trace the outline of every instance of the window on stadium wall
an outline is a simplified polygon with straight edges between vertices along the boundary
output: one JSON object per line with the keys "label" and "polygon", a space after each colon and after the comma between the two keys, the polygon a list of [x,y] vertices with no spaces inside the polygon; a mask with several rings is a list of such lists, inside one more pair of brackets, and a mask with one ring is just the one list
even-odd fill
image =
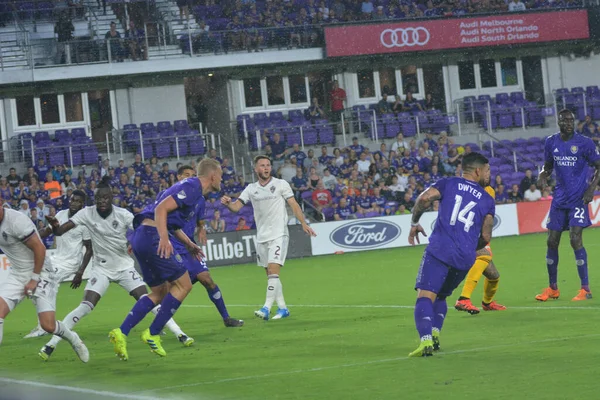
{"label": "window on stadium wall", "polygon": [[285,105],[285,97],[283,83],[283,77],[279,76],[266,77],[267,97],[267,101],[269,106],[280,105]]}
{"label": "window on stadium wall", "polygon": [[484,60],[479,60],[479,70],[481,85],[482,88],[496,87],[497,85],[496,65],[495,60],[488,59]]}
{"label": "window on stadium wall", "polygon": [[63,94],[64,100],[65,110],[66,122],[73,122],[84,121],[83,108],[82,98],[81,93],[77,92],[72,92]]}
{"label": "window on stadium wall", "polygon": [[16,106],[17,120],[17,126],[32,126],[36,125],[36,119],[34,103],[34,96],[22,96],[15,99]]}
{"label": "window on stadium wall", "polygon": [[462,61],[458,62],[459,86],[461,90],[475,89],[476,88],[474,64],[470,61]]}
{"label": "window on stadium wall", "polygon": [[397,88],[396,75],[396,69],[383,69],[379,71],[379,79],[380,91],[381,95],[386,94],[389,96],[393,96],[399,92]]}
{"label": "window on stadium wall", "polygon": [[300,103],[304,103],[308,102],[307,92],[306,77],[303,75],[292,75],[288,77],[289,84],[290,100],[292,104]]}
{"label": "window on stadium wall", "polygon": [[519,84],[518,78],[516,58],[508,58],[500,60],[500,64],[501,72],[502,86],[514,86]]}
{"label": "window on stadium wall", "polygon": [[41,112],[42,124],[56,124],[60,123],[60,115],[59,111],[58,98],[56,94],[44,94],[40,96],[40,106]]}
{"label": "window on stadium wall", "polygon": [[261,84],[261,80],[258,78],[250,78],[248,79],[244,79],[243,83],[244,91],[245,107],[261,107],[263,104],[262,97]]}
{"label": "window on stadium wall", "polygon": [[371,98],[375,97],[375,89],[374,74],[373,70],[357,70],[358,89],[360,98]]}
{"label": "window on stadium wall", "polygon": [[403,94],[410,92],[416,95],[419,95],[419,87],[417,73],[417,67],[413,65],[408,66],[401,67],[402,88]]}

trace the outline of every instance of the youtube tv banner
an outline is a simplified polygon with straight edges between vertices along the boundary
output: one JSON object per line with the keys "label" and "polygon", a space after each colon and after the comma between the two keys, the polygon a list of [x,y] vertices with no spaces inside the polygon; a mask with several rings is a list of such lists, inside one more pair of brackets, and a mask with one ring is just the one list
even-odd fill
{"label": "youtube tv banner", "polygon": [[590,38],[587,10],[565,11],[503,15],[472,18],[459,18],[361,25],[330,27],[325,28],[326,51],[328,57],[350,56],[432,50],[455,49],[487,46],[514,45],[530,43],[585,39]]}
{"label": "youtube tv banner", "polygon": [[[519,234],[537,233],[547,231],[546,225],[549,214],[551,203],[551,201],[539,201],[535,202],[523,202],[517,203],[517,210],[519,230]],[[600,196],[596,196],[588,206],[589,215],[593,226],[596,227],[600,227]]]}

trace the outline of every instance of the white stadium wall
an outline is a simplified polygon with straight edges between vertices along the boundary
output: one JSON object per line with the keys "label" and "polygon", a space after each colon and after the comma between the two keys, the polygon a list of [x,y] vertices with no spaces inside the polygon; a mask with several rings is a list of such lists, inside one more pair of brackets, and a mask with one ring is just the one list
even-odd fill
{"label": "white stadium wall", "polygon": [[[187,111],[184,87],[183,83],[176,85],[162,86],[139,88],[133,88],[129,91],[131,104],[131,120],[138,124],[144,122],[151,122],[155,123],[161,121],[187,120]],[[119,113],[122,108],[119,107]]]}

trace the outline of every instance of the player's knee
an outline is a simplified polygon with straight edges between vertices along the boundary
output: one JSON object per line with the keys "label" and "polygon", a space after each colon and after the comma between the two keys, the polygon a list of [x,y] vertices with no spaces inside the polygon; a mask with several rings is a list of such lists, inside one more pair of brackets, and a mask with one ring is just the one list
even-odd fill
{"label": "player's knee", "polygon": [[207,289],[215,289],[213,288],[217,286],[216,285],[210,276],[211,275],[199,274],[198,278],[197,276],[199,282]]}
{"label": "player's knee", "polygon": [[40,327],[45,331],[49,333],[54,333],[54,332],[56,328],[56,321],[53,319],[45,318],[41,318],[39,322],[40,322]]}
{"label": "player's knee", "polygon": [[484,274],[488,280],[492,280],[493,281],[498,280],[500,279],[500,275],[498,271],[496,270],[495,270]]}
{"label": "player's knee", "polygon": [[553,237],[549,237],[547,241],[547,247],[550,249],[557,250],[559,246],[559,240]]}
{"label": "player's knee", "polygon": [[583,247],[582,238],[581,234],[580,233],[570,234],[570,242],[571,246],[574,250],[578,250]]}

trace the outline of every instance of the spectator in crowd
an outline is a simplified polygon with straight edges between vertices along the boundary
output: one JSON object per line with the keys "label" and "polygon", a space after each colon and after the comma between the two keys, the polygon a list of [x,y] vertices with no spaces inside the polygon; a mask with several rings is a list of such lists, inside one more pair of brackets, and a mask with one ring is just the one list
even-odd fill
{"label": "spectator in crowd", "polygon": [[124,54],[121,34],[116,30],[117,26],[115,22],[111,22],[109,31],[107,31],[105,35],[105,40],[109,41],[109,46],[111,54],[111,59],[118,62],[122,62],[124,58]]}
{"label": "spectator in crowd", "polygon": [[524,11],[526,10],[526,6],[525,5],[522,1],[518,0],[512,0],[508,5],[508,10],[511,12],[515,12]]}
{"label": "spectator in crowd", "polygon": [[246,223],[246,219],[243,217],[239,217],[237,225],[235,229],[237,231],[250,230],[250,228]]}
{"label": "spectator in crowd", "polygon": [[225,222],[221,217],[220,212],[219,210],[215,210],[213,217],[210,221],[210,226],[213,232],[224,232],[226,227]]}
{"label": "spectator in crowd", "polygon": [[57,21],[54,28],[54,32],[57,36],[56,47],[57,45],[57,50],[55,58],[55,63],[58,64],[71,63],[71,53],[69,43],[73,37],[73,33],[75,29],[72,23],[70,16],[68,12],[62,12]]}
{"label": "spectator in crowd", "polygon": [[354,217],[354,213],[351,207],[347,203],[347,199],[345,198],[341,198],[338,205],[335,209],[334,214],[334,219],[337,221],[345,220]]}
{"label": "spectator in crowd", "polygon": [[293,164],[291,159],[285,159],[284,163],[281,167],[277,172],[277,175],[282,179],[289,183],[291,183],[293,178],[296,176],[297,167]]}
{"label": "spectator in crowd", "polygon": [[133,61],[137,61],[138,59],[147,60],[148,58],[148,50],[145,41],[145,34],[143,30],[137,28],[134,21],[130,20],[129,24],[129,28],[125,34],[125,40],[129,49],[129,53]]}
{"label": "spectator in crowd", "polygon": [[335,186],[336,186],[337,180],[335,176],[331,174],[331,167],[328,167],[323,170],[322,184],[323,183],[324,188],[330,191],[334,190]]}
{"label": "spectator in crowd", "polygon": [[179,9],[179,13],[180,19],[181,22],[187,24],[189,20],[189,9],[191,1],[192,0],[177,0],[177,5]]}
{"label": "spectator in crowd", "polygon": [[391,112],[392,109],[390,104],[387,99],[387,94],[383,92],[382,98],[378,103],[377,107],[378,111],[379,114],[383,114]]}
{"label": "spectator in crowd", "polygon": [[318,99],[317,97],[313,97],[312,100],[311,106],[307,109],[309,119],[313,121],[319,119],[325,118],[326,115],[323,109],[319,104]]}
{"label": "spectator in crowd", "polygon": [[497,184],[495,191],[496,191],[495,196],[496,205],[497,204],[504,204],[508,202],[508,198],[507,195],[504,190],[504,186],[503,184],[499,184],[498,186]]}
{"label": "spectator in crowd", "polygon": [[5,201],[9,201],[12,199],[13,195],[13,189],[8,185],[7,180],[5,177],[1,177],[3,178],[0,178],[0,197]]}
{"label": "spectator in crowd", "polygon": [[598,126],[592,119],[590,115],[586,115],[581,128],[581,133],[586,136],[593,138],[595,135],[598,128]]}
{"label": "spectator in crowd", "polygon": [[542,195],[539,189],[537,188],[535,183],[532,183],[529,188],[525,191],[523,195],[524,201],[526,201],[531,202],[540,200],[542,197]]}
{"label": "spectator in crowd", "polygon": [[298,167],[296,169],[296,174],[291,180],[290,185],[293,191],[294,191],[295,197],[298,202],[303,201],[301,196],[305,191],[309,190],[308,181],[304,176],[302,168]]}
{"label": "spectator in crowd", "polygon": [[[345,102],[347,98],[345,90],[339,87],[339,82],[334,79],[332,88],[329,94],[330,99],[331,111],[331,120],[334,122],[341,122],[341,116],[344,110],[345,106],[344,102]],[[330,12],[334,11],[332,9]]]}
{"label": "spectator in crowd", "polygon": [[396,137],[396,141],[391,145],[390,150],[391,151],[395,152],[398,154],[403,154],[405,149],[409,149],[409,143],[404,140],[404,136],[403,133],[399,132]]}
{"label": "spectator in crowd", "polygon": [[523,200],[523,198],[519,190],[519,185],[515,184],[514,184],[511,191],[507,194],[509,204],[510,203],[515,203],[519,202]]}
{"label": "spectator in crowd", "polygon": [[21,200],[19,204],[20,204],[20,207],[19,212],[20,212],[28,217],[31,217],[30,209],[28,200]]}
{"label": "spectator in crowd", "polygon": [[332,206],[333,197],[330,191],[325,188],[322,181],[319,181],[315,189],[312,193],[312,204],[319,212],[324,208],[328,208]]}
{"label": "spectator in crowd", "polygon": [[527,189],[529,189],[531,185],[536,183],[536,179],[533,177],[531,169],[527,169],[525,173],[525,177],[521,180],[519,187],[519,192],[523,195]]}
{"label": "spectator in crowd", "polygon": [[541,196],[540,200],[547,201],[554,199],[551,193],[551,188],[548,186],[547,186],[543,189],[542,194],[542,198]]}
{"label": "spectator in crowd", "polygon": [[21,180],[21,178],[17,175],[16,170],[15,168],[10,168],[9,171],[9,175],[7,175],[7,182],[11,187],[16,188]]}
{"label": "spectator in crowd", "polygon": [[44,157],[40,157],[38,161],[38,163],[34,168],[35,172],[41,181],[43,181],[46,176],[47,172],[51,169],[46,165],[46,161]]}

